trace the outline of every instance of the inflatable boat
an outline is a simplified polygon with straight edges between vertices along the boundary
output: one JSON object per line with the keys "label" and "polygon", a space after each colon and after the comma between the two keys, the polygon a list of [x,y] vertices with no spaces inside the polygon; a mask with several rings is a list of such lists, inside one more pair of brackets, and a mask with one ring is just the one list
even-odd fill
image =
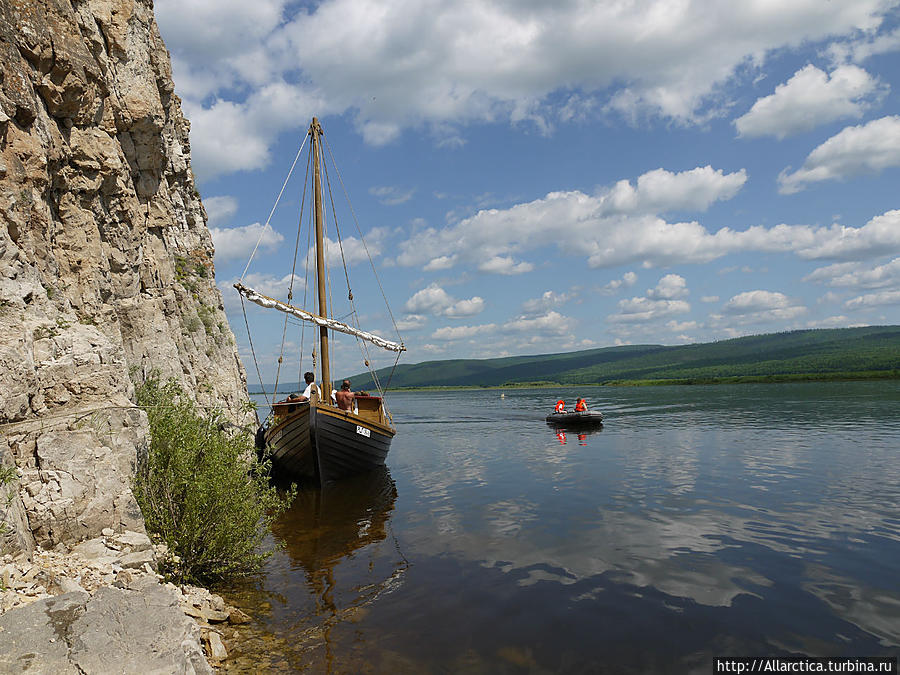
{"label": "inflatable boat", "polygon": [[588,411],[583,412],[564,412],[560,413],[554,412],[546,417],[546,422],[551,425],[564,427],[593,426],[597,426],[602,425],[603,416],[600,412]]}

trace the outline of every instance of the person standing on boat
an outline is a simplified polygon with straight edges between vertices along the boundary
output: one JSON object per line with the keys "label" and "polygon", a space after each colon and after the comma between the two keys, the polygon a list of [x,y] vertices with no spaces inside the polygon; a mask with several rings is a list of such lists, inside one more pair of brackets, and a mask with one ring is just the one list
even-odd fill
{"label": "person standing on boat", "polygon": [[300,401],[309,401],[313,392],[317,390],[315,383],[315,377],[314,373],[309,371],[304,374],[304,380],[307,385],[303,393],[300,397]]}
{"label": "person standing on boat", "polygon": [[346,379],[342,381],[341,388],[335,395],[338,407],[343,410],[350,411],[353,405],[355,395],[350,388],[350,381]]}

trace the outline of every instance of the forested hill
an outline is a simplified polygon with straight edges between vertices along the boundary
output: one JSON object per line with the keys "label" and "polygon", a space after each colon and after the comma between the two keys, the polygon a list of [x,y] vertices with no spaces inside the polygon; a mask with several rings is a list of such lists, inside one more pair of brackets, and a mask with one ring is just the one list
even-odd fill
{"label": "forested hill", "polygon": [[[857,328],[805,330],[745,337],[709,343],[677,346],[635,345],[595,349],[575,352],[488,359],[463,359],[432,361],[396,367],[390,382],[390,389],[441,386],[491,386],[553,383],[564,384],[603,384],[660,380],[685,383],[711,381],[726,378],[759,379],[825,379],[845,377],[900,377],[900,325]],[[369,372],[351,376],[354,389],[375,389]],[[382,385],[386,384],[391,370],[387,368],[377,372]]]}

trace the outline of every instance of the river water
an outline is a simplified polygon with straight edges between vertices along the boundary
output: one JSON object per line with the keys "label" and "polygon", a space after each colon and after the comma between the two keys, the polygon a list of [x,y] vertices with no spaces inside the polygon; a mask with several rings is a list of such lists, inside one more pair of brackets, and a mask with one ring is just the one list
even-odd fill
{"label": "river water", "polygon": [[[270,559],[261,578],[224,593],[254,618],[228,671],[379,673],[710,673],[714,656],[807,655],[897,656],[900,632],[900,381],[621,388],[451,391],[391,394],[388,399],[397,429],[386,471],[345,481],[322,490],[306,489],[275,529],[287,546]],[[572,404],[579,395],[606,416],[602,431],[558,433],[543,422],[558,397]]]}

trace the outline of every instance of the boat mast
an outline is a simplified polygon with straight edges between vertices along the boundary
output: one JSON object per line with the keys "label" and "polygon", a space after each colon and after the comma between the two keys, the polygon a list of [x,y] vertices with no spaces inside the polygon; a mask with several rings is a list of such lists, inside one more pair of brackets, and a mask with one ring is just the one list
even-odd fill
{"label": "boat mast", "polygon": [[[324,224],[320,167],[320,136],[322,130],[317,118],[313,117],[310,127],[312,145],[314,172],[314,199],[316,243],[316,261],[319,316],[328,317],[327,309],[325,265]],[[320,388],[322,395],[321,401],[329,404],[331,395],[331,384],[328,341],[328,330],[326,326],[320,326],[319,331],[322,380]]]}

